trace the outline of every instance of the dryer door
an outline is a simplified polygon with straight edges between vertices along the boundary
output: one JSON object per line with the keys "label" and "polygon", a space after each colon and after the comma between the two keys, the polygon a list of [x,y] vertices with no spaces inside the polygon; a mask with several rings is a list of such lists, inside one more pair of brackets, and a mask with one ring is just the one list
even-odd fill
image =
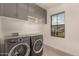
{"label": "dryer door", "polygon": [[34,54],[35,53],[40,53],[43,49],[43,43],[42,39],[39,39],[35,41],[33,47]]}
{"label": "dryer door", "polygon": [[28,56],[30,53],[30,46],[26,43],[21,43],[16,45],[10,50],[10,51],[8,55],[11,56]]}

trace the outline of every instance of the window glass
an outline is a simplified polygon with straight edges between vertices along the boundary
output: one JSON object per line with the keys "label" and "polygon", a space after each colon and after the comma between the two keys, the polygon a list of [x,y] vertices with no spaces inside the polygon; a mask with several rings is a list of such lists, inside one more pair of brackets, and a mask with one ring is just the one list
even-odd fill
{"label": "window glass", "polygon": [[52,24],[53,25],[57,25],[57,15],[53,16],[52,17],[52,21],[53,19]]}
{"label": "window glass", "polygon": [[62,13],[58,15],[58,24],[64,24],[64,13]]}
{"label": "window glass", "polygon": [[64,16],[64,12],[56,14],[51,17],[52,18],[51,29],[51,35],[56,37],[60,37],[64,38],[65,36],[65,29]]}

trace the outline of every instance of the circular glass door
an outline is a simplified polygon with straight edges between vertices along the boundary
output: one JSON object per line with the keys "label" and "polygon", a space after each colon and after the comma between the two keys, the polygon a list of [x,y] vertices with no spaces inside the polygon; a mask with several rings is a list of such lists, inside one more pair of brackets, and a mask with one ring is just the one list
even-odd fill
{"label": "circular glass door", "polygon": [[8,55],[11,56],[28,56],[30,53],[30,46],[26,43],[21,43],[19,44],[18,44],[11,49]]}
{"label": "circular glass door", "polygon": [[42,51],[43,47],[43,43],[42,39],[37,39],[39,40],[36,40],[33,47],[33,51],[36,53],[40,53]]}

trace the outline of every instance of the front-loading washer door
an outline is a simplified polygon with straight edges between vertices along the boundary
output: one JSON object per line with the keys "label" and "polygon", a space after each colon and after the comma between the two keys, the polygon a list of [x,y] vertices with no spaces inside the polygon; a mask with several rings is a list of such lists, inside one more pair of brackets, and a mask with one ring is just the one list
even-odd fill
{"label": "front-loading washer door", "polygon": [[7,54],[10,56],[28,56],[30,53],[30,46],[26,43],[20,43],[16,45],[10,50],[11,51]]}
{"label": "front-loading washer door", "polygon": [[40,53],[43,49],[43,43],[42,39],[39,39],[35,41],[33,47],[34,54],[35,53]]}

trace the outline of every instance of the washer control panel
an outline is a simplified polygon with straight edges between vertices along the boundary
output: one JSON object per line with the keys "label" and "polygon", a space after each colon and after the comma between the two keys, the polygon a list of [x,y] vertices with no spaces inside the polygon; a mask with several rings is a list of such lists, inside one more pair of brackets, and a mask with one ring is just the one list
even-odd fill
{"label": "washer control panel", "polygon": [[18,38],[18,42],[23,42],[23,39],[22,38]]}

